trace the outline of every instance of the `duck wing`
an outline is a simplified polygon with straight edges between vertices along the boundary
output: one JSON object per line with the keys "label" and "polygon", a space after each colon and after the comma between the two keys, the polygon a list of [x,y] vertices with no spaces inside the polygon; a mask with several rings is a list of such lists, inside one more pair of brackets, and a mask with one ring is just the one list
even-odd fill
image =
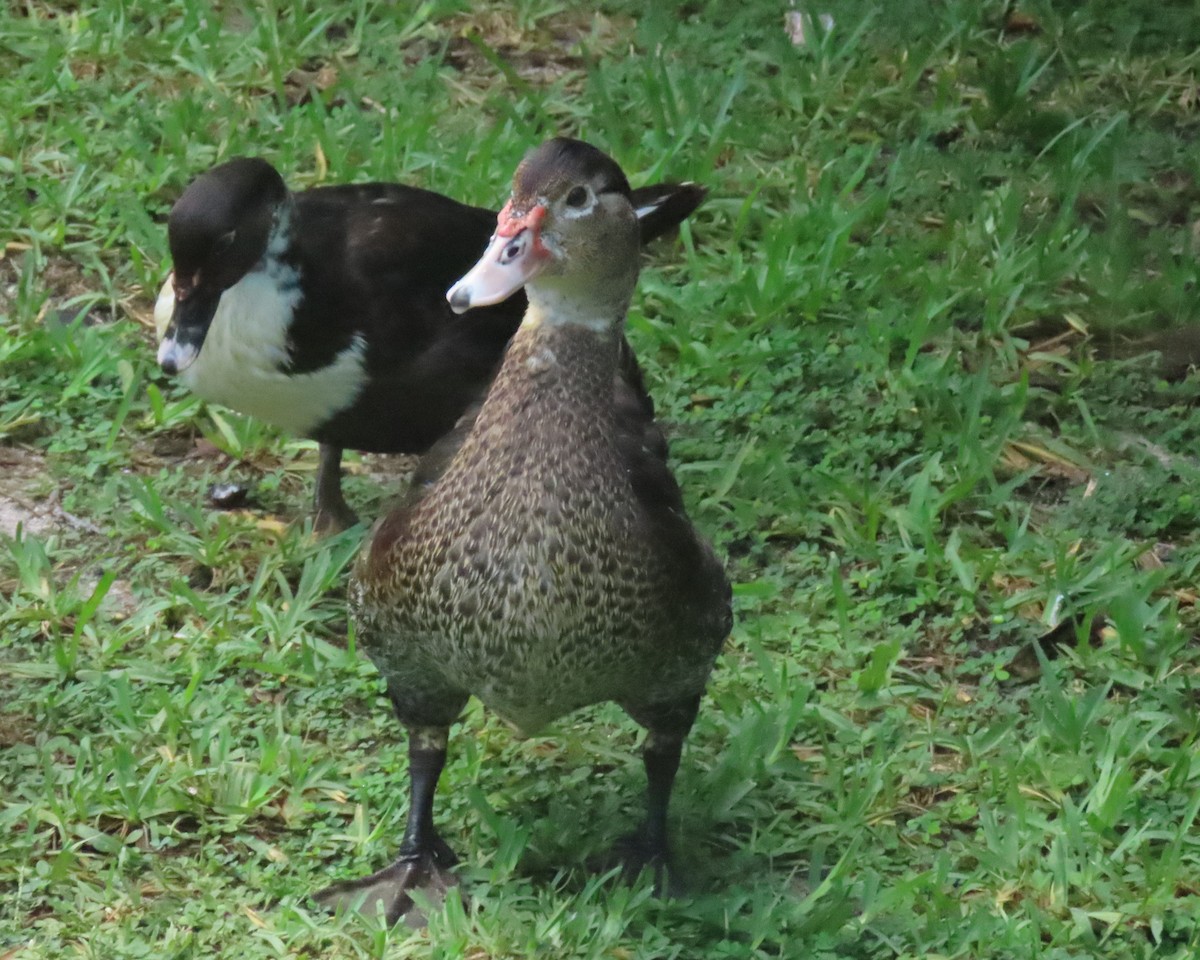
{"label": "duck wing", "polygon": [[707,541],[698,534],[687,514],[680,487],[668,463],[668,443],[654,416],[653,401],[645,389],[639,365],[629,345],[623,340],[619,374],[615,383],[619,454],[625,464],[646,530],[646,540],[655,545],[667,581],[662,603],[676,610],[686,635],[714,655],[720,650],[732,627],[731,588],[722,564]]}
{"label": "duck wing", "polygon": [[317,439],[352,448],[383,452],[422,452],[455,423],[467,406],[486,391],[505,347],[525,311],[525,296],[462,316],[453,315],[445,301],[445,291],[481,255],[495,226],[495,213],[459,203],[440,194],[396,184],[378,183],[317,188],[297,195],[293,233],[300,245],[300,271],[308,276],[306,299],[298,304],[292,328],[292,342],[305,344],[303,355],[292,357],[294,373],[322,367],[357,339],[366,344],[364,385],[352,406],[324,422]]}

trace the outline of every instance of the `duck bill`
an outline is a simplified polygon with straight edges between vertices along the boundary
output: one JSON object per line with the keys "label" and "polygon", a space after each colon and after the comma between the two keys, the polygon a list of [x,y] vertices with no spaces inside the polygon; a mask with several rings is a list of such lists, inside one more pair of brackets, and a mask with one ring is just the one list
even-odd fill
{"label": "duck bill", "polygon": [[[184,298],[180,298],[177,286],[173,298],[173,307],[157,352],[157,361],[164,372],[174,375],[182,372],[192,365],[198,357],[219,303],[221,293],[210,294],[194,289]],[[165,297],[161,294],[159,304],[163,304]],[[156,303],[156,314],[159,307]]]}
{"label": "duck bill", "polygon": [[514,214],[511,200],[500,214],[498,227],[487,248],[475,266],[447,291],[447,298],[454,312],[460,314],[470,309],[499,303],[510,297],[543,269],[552,257],[541,241],[541,223],[546,213],[545,206],[535,205],[525,214]]}

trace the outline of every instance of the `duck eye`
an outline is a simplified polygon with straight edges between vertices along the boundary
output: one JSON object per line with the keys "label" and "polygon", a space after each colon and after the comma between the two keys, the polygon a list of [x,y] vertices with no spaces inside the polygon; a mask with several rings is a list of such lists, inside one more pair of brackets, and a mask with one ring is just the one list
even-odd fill
{"label": "duck eye", "polygon": [[583,206],[587,199],[587,192],[585,188],[581,186],[577,186],[568,193],[565,201],[568,206],[577,208]]}

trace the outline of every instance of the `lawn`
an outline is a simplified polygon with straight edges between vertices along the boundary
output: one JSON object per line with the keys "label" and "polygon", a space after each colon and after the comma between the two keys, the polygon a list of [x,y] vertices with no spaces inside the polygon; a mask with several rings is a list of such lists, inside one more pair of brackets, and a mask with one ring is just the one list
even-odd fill
{"label": "lawn", "polygon": [[[1200,955],[1200,609],[1200,294],[1200,10],[1193,1],[826,2],[834,26],[793,44],[781,0],[654,7],[616,0],[586,13],[552,1],[207,5],[156,0],[25,1],[0,15],[0,960],[80,958],[892,958],[1185,958]],[[584,711],[525,741],[473,703],[454,737],[437,804],[442,835],[463,855],[462,886],[421,932],[317,913],[305,893],[385,864],[396,851],[406,809],[403,742],[375,672],[348,635],[344,584],[362,529],[319,541],[307,523],[316,447],[186,395],[155,367],[150,307],[168,268],[164,217],[186,182],[219,159],[245,152],[270,158],[293,185],[396,179],[497,208],[523,151],[559,131],[592,140],[620,160],[633,181],[698,179],[712,194],[676,239],[651,250],[629,322],[696,522],[715,542],[735,583],[736,624],[685,754],[672,816],[690,895],[666,902],[587,867],[637,816],[643,782],[634,727],[615,707]],[[406,464],[352,456],[348,496],[370,518],[398,487]],[[208,495],[218,482],[245,486],[246,503],[223,511]]]}

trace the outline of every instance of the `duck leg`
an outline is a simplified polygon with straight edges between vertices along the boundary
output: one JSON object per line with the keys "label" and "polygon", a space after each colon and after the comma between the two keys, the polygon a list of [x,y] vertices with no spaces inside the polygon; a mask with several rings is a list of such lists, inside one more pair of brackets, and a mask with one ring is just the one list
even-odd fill
{"label": "duck leg", "polygon": [[329,910],[352,909],[372,917],[382,908],[389,927],[404,916],[413,926],[421,926],[425,921],[414,908],[410,892],[417,889],[436,901],[443,898],[447,890],[457,882],[450,870],[458,858],[437,833],[433,823],[433,799],[439,777],[445,763],[448,728],[409,727],[410,804],[407,822],[398,857],[391,865],[365,878],[337,883],[325,888],[313,895],[317,903]]}
{"label": "duck leg", "polygon": [[349,528],[358,522],[357,516],[344,499],[341,486],[341,466],[342,448],[321,442],[319,446],[319,461],[314,490],[314,528],[321,534],[333,534]]}
{"label": "duck leg", "polygon": [[643,761],[647,782],[645,818],[637,830],[618,841],[616,852],[624,866],[627,877],[633,878],[647,868],[653,871],[659,895],[673,896],[682,892],[682,885],[674,870],[670,849],[667,819],[670,800],[684,741],[694,721],[699,705],[699,696],[679,703],[637,708],[626,705],[625,709],[637,721],[648,728],[643,747]]}

